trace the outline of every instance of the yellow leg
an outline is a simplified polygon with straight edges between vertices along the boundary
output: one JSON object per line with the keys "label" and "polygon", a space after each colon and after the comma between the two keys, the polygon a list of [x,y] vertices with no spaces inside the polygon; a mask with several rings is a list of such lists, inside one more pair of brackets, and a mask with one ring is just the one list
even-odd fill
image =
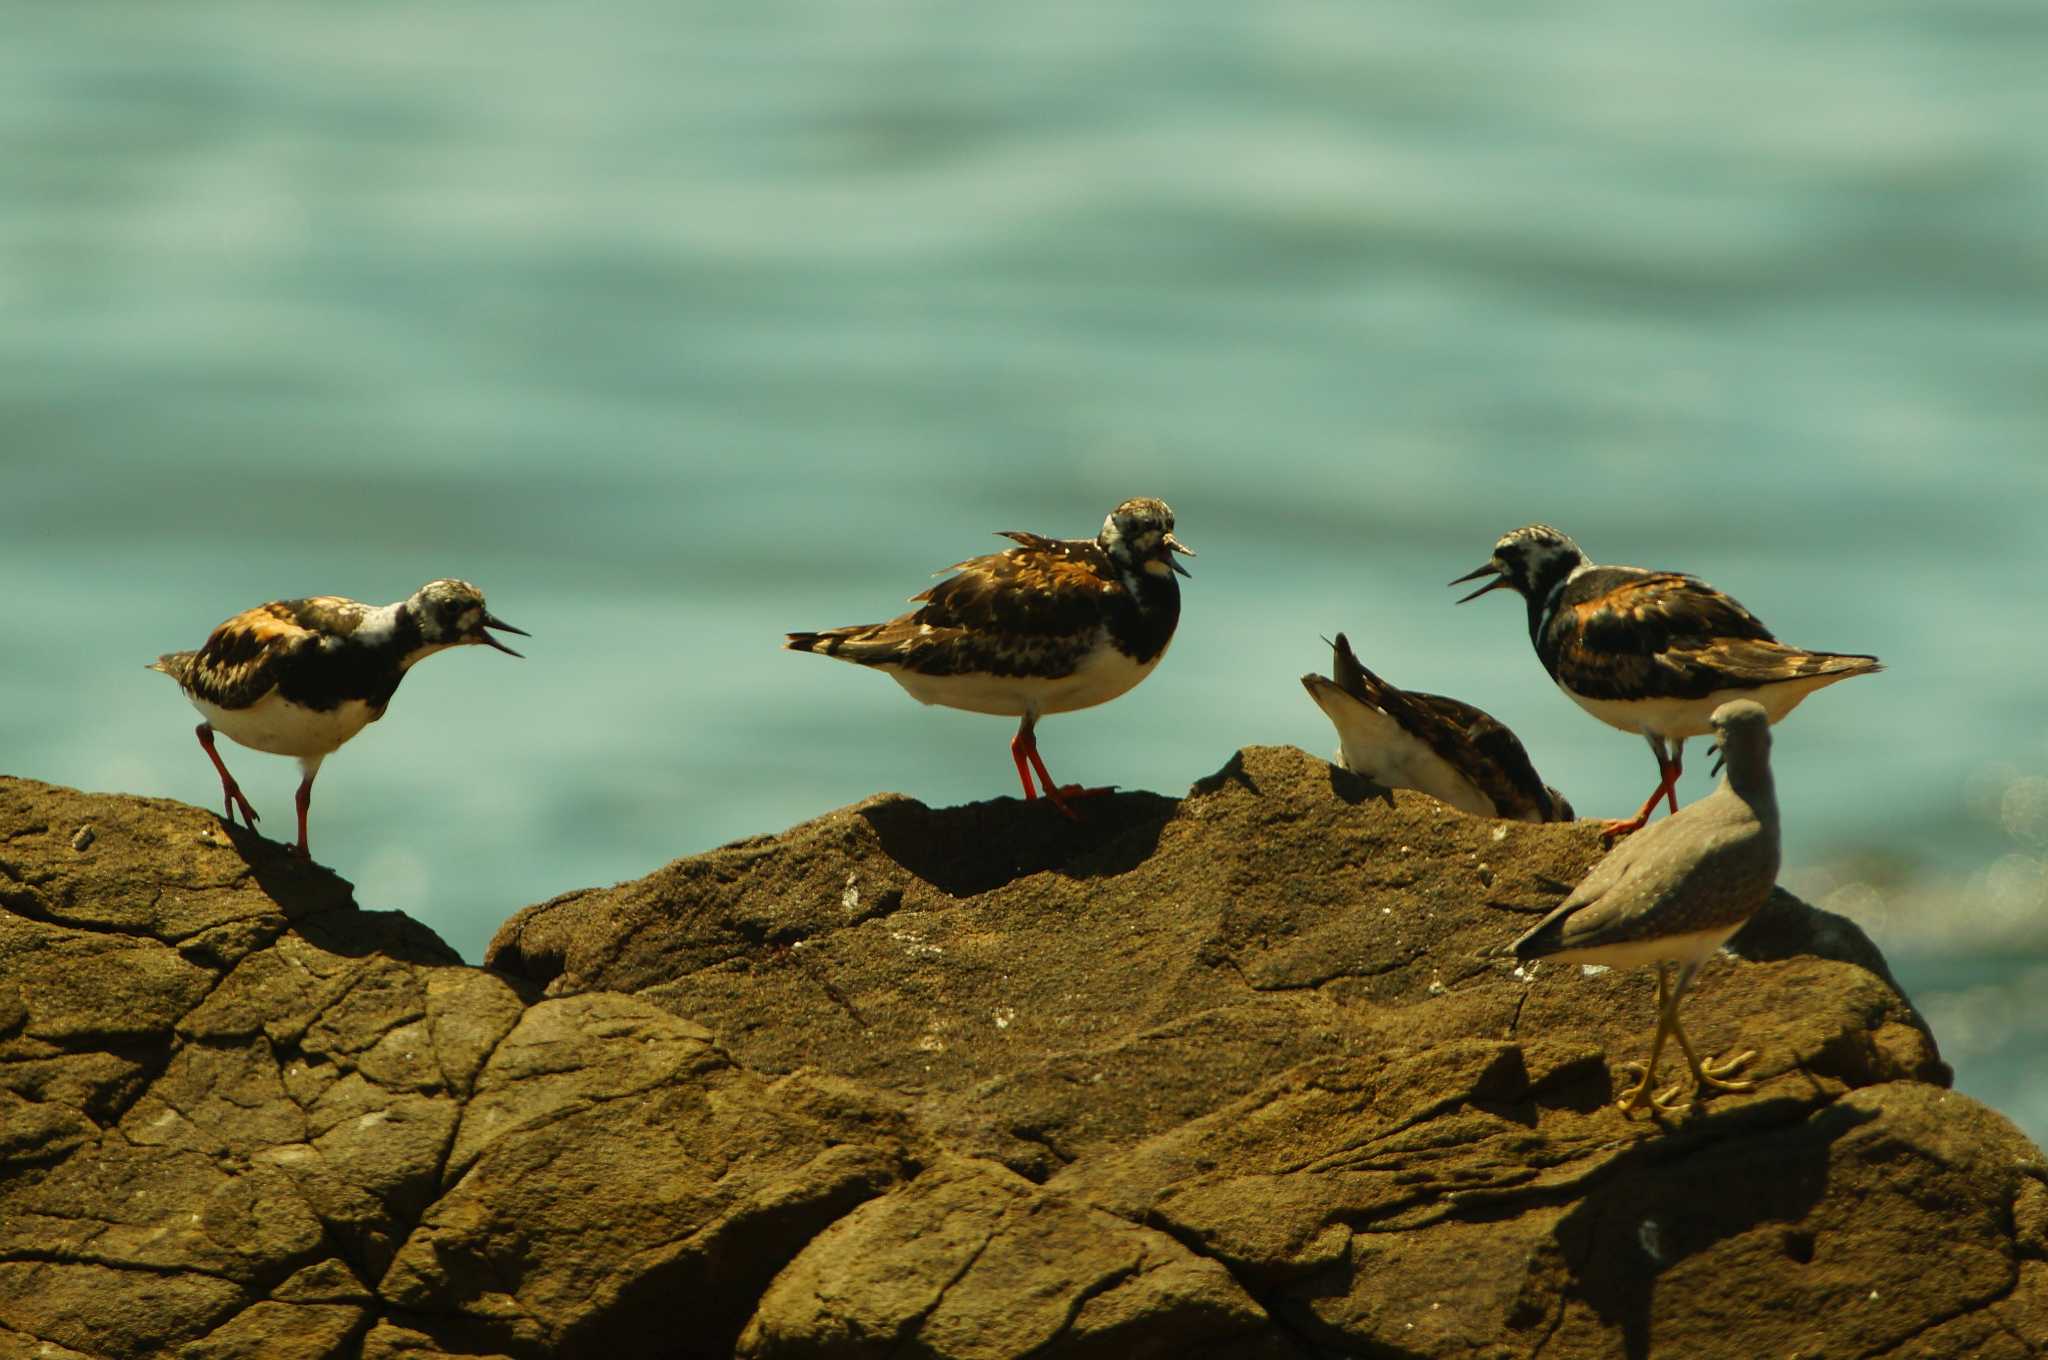
{"label": "yellow leg", "polygon": [[[1668,1027],[1677,1040],[1695,1080],[1694,1096],[1682,1101],[1676,1098],[1680,1088],[1677,1084],[1652,1099],[1652,1103],[1662,1112],[1675,1113],[1689,1107],[1695,1099],[1704,1099],[1716,1092],[1741,1092],[1753,1089],[1752,1082],[1723,1080],[1727,1075],[1738,1070],[1757,1055],[1754,1050],[1746,1050],[1721,1061],[1702,1063],[1677,1019],[1678,1004],[1699,966],[1694,963],[1683,966],[1670,998]],[[1662,969],[1660,965],[1660,997],[1662,990]]]}
{"label": "yellow leg", "polygon": [[1677,1091],[1676,1086],[1654,1096],[1649,1093],[1665,1040],[1675,1027],[1675,999],[1667,994],[1668,971],[1666,964],[1658,963],[1658,1021],[1647,1065],[1631,1062],[1623,1067],[1642,1070],[1642,1078],[1624,1093],[1617,1103],[1623,1114],[1633,1114],[1647,1104],[1666,1109],[1665,1100]]}
{"label": "yellow leg", "polygon": [[1673,1030],[1694,1076],[1698,1097],[1703,1098],[1714,1092],[1743,1092],[1755,1089],[1752,1081],[1731,1081],[1723,1079],[1737,1071],[1757,1056],[1756,1050],[1745,1050],[1722,1060],[1703,1062],[1699,1059],[1681,1028],[1677,1026],[1674,1015]]}

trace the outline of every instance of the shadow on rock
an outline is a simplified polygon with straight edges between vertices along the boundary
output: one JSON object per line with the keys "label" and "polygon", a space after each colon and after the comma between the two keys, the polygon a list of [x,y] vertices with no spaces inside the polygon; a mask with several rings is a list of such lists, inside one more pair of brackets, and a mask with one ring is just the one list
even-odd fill
{"label": "shadow on rock", "polygon": [[299,859],[284,846],[240,827],[229,833],[258,887],[300,935],[316,947],[344,957],[360,958],[376,953],[404,963],[431,966],[461,964],[460,955],[429,929],[399,911],[365,911],[355,902],[352,883],[320,864]]}
{"label": "shadow on rock", "polygon": [[1904,995],[1881,952],[1864,931],[1848,918],[1804,903],[1779,886],[1762,907],[1727,944],[1730,952],[1752,962],[1771,962],[1803,956],[1825,958],[1853,965],[1874,974],[1894,990]]}
{"label": "shadow on rock", "polygon": [[1080,820],[1070,820],[1044,800],[1028,802],[1005,798],[937,810],[910,799],[872,803],[856,810],[873,830],[885,855],[907,871],[954,897],[976,896],[1036,873],[1050,871],[1078,879],[1123,875],[1147,861],[1156,850],[1161,830],[1178,809],[1178,801],[1147,792],[1098,795],[1075,801]]}
{"label": "shadow on rock", "polygon": [[[1753,1106],[1721,1116],[1694,1114],[1665,1139],[1643,1144],[1616,1161],[1602,1181],[1559,1221],[1555,1234],[1577,1277],[1573,1291],[1611,1328],[1618,1328],[1627,1360],[1644,1360],[1653,1353],[1653,1322],[1659,1289],[1729,1290],[1733,1283],[1726,1271],[1709,1280],[1685,1268],[1688,1260],[1751,1234],[1755,1267],[1794,1270],[1813,1258],[1813,1234],[1804,1227],[1827,1195],[1835,1143],[1878,1116],[1875,1111],[1836,1104],[1786,1128],[1761,1134],[1754,1130],[1762,1110]],[[1688,1347],[1665,1337],[1655,1340],[1654,1353],[1683,1353]],[[1688,1312],[1714,1312],[1714,1300],[1690,1299],[1683,1306]],[[1781,1234],[1757,1234],[1758,1229],[1782,1223]]]}
{"label": "shadow on rock", "polygon": [[1329,768],[1330,792],[1345,803],[1355,806],[1370,801],[1380,801],[1390,808],[1395,806],[1394,794],[1391,790],[1345,768],[1332,764]]}

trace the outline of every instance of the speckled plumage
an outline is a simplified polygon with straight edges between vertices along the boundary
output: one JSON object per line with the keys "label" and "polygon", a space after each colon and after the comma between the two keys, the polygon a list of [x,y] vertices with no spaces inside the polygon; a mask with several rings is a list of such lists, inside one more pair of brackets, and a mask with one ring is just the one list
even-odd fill
{"label": "speckled plumage", "polygon": [[1334,640],[1331,677],[1304,675],[1301,683],[1338,730],[1344,766],[1388,788],[1414,788],[1472,815],[1536,822],[1572,820],[1573,811],[1562,795],[1542,782],[1519,739],[1507,727],[1480,709],[1456,699],[1394,687],[1360,663],[1342,632]]}
{"label": "speckled plumage", "polygon": [[442,580],[426,584],[406,600],[377,608],[334,595],[274,601],[246,610],[217,626],[198,650],[166,653],[147,667],[171,676],[206,720],[198,727],[198,738],[221,776],[230,823],[238,806],[252,830],[256,815],[219,756],[211,737],[216,729],[244,746],[300,760],[298,854],[307,854],[306,817],[311,785],[322,759],[382,716],[409,667],[426,656],[454,645],[487,645],[518,656],[485,629],[524,632],[489,615],[481,591],[464,581]]}
{"label": "speckled plumage", "polygon": [[1180,601],[1174,552],[1193,554],[1173,536],[1173,511],[1157,499],[1136,498],[1114,508],[1096,539],[1059,540],[1017,530],[1004,533],[1020,546],[955,564],[951,576],[911,599],[922,607],[887,622],[788,634],[784,645],[791,650],[817,653],[883,671],[921,702],[1022,719],[1013,750],[1027,799],[1036,796],[1024,763],[1030,759],[1053,800],[1067,811],[1061,789],[1051,786],[1036,755],[1032,730],[1039,716],[1093,706],[1116,697],[1143,680],[1164,656],[1178,622]]}
{"label": "speckled plumage", "polygon": [[[1758,618],[1729,596],[1692,576],[1627,567],[1596,567],[1568,581],[1539,631],[1532,620],[1532,635],[1539,656],[1558,683],[1576,697],[1611,700],[1674,699],[1698,703],[1729,690],[1773,688],[1815,678],[1825,684],[1881,668],[1875,657],[1809,651],[1778,642]],[[1705,715],[1699,715],[1697,729],[1685,735],[1705,735]],[[1786,713],[1805,695],[1802,691],[1783,706]]]}
{"label": "speckled plumage", "polygon": [[1737,698],[1754,699],[1775,724],[1815,690],[1844,679],[1883,669],[1875,656],[1811,651],[1779,642],[1756,616],[1727,594],[1688,574],[1593,564],[1570,536],[1540,523],[1502,536],[1487,564],[1451,583],[1494,577],[1463,599],[1510,587],[1525,598],[1531,642],[1552,680],[1581,708],[1612,727],[1644,736],[1659,762],[1660,784],[1636,818],[1616,829],[1640,827],[1660,798],[1669,798],[1674,811],[1685,740],[1708,733],[1710,716],[1721,704]]}
{"label": "speckled plumage", "polygon": [[1665,1032],[1677,1033],[1698,1078],[1702,1069],[1676,1022],[1677,1003],[1698,967],[1763,905],[1775,882],[1780,862],[1780,828],[1770,757],[1769,717],[1760,704],[1744,700],[1721,705],[1710,720],[1726,760],[1726,773],[1714,792],[1621,843],[1597,864],[1558,907],[1511,945],[1515,958],[1526,961],[1544,958],[1622,966],[1654,962],[1662,970],[1672,963],[1680,968],[1677,986],[1662,1009],[1644,1086],[1631,1093],[1631,1107],[1638,1107],[1652,1077]]}
{"label": "speckled plumage", "polygon": [[[318,711],[330,711],[346,698],[362,700],[380,716],[405,673],[398,647],[343,647],[372,612],[371,607],[343,597],[322,596],[270,602],[245,611],[220,624],[197,651],[173,652],[160,657],[151,667],[170,675],[191,695],[224,709],[245,709],[275,690],[295,704]],[[417,622],[407,617],[401,644],[420,645]]]}

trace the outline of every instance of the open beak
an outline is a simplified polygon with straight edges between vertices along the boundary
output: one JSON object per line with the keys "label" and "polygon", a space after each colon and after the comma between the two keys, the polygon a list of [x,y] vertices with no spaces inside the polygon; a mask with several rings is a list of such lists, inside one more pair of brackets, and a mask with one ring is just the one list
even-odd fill
{"label": "open beak", "polygon": [[486,613],[476,636],[478,641],[512,656],[523,658],[523,654],[507,646],[498,639],[483,630],[493,628],[521,636],[531,636],[526,631],[496,618]]}
{"label": "open beak", "polygon": [[1483,586],[1460,598],[1456,603],[1462,604],[1491,591],[1505,587],[1510,584],[1509,578],[1490,562],[1473,571],[1450,581],[1447,585],[1455,585],[1474,580],[1490,573],[1494,575],[1493,579]]}
{"label": "open beak", "polygon": [[[1181,542],[1171,533],[1167,533],[1161,541],[1174,553],[1197,557],[1196,551]],[[1173,571],[1184,577],[1192,577],[1190,573],[1169,555],[1167,562]]]}
{"label": "open beak", "polygon": [[1714,761],[1710,772],[1712,776],[1718,777],[1722,772],[1725,762],[1725,755],[1720,745],[1716,743],[1712,748],[1714,755]]}

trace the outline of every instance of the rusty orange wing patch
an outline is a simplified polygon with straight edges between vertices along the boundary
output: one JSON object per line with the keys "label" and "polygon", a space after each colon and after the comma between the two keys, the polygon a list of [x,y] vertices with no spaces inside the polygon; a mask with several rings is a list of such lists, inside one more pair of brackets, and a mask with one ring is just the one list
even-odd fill
{"label": "rusty orange wing patch", "polygon": [[955,574],[920,595],[924,607],[911,616],[918,625],[1026,637],[1047,638],[1092,632],[1099,625],[1104,598],[1123,589],[1102,551],[1091,541],[1044,540],[1013,533],[1026,545],[959,564]]}
{"label": "rusty orange wing patch", "polygon": [[1720,689],[1753,687],[1819,674],[1852,674],[1876,667],[1875,658],[1811,652],[1779,642],[1760,620],[1732,597],[1688,575],[1602,567],[1573,582],[1573,591],[1585,595],[1562,610],[1539,645],[1555,675],[1575,693],[1597,699],[1702,698]]}
{"label": "rusty orange wing patch", "polygon": [[219,625],[194,657],[181,681],[194,695],[223,708],[243,708],[258,701],[278,684],[283,663],[305,648],[318,646],[319,631],[302,619],[302,607],[314,601],[273,601],[244,611]]}
{"label": "rusty orange wing patch", "polygon": [[1022,532],[1008,533],[1021,546],[955,564],[949,577],[912,598],[921,608],[884,623],[789,635],[786,647],[818,652],[861,664],[900,667],[928,675],[975,674],[1057,676],[1072,673],[1103,627],[1105,602],[1125,589],[1101,549],[1091,540],[1054,540]]}
{"label": "rusty orange wing patch", "polygon": [[1573,604],[1572,611],[1590,647],[1643,652],[1660,650],[1676,641],[1721,638],[1772,640],[1774,636],[1753,614],[1733,598],[1695,578],[1676,573],[1647,573],[1625,579],[1591,598]]}

